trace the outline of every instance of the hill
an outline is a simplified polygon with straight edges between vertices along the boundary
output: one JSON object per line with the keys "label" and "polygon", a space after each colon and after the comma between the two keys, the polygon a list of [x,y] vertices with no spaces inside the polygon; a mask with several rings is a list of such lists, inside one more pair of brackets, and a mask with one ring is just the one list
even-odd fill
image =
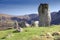
{"label": "hill", "polygon": [[24,20],[29,23],[31,23],[32,20],[39,20],[38,14],[33,14],[21,16],[15,16],[4,14],[0,14],[1,16],[0,15],[0,20],[5,20],[3,21],[9,20],[13,21],[17,20],[18,22],[22,20]]}
{"label": "hill", "polygon": [[[24,31],[20,32],[13,32],[16,30],[12,29],[8,30],[0,31],[0,40],[31,40],[36,39],[34,40],[38,40],[42,37],[39,35],[43,35],[49,32],[50,33],[52,34],[54,32],[60,31],[60,25],[53,25],[55,26],[47,27],[35,27],[23,28]],[[46,39],[44,38],[43,38],[44,40]]]}
{"label": "hill", "polygon": [[56,12],[52,12],[51,14],[52,18],[52,22],[50,23],[55,24],[60,24],[60,11]]}
{"label": "hill", "polygon": [[[5,20],[3,21],[9,20],[13,21],[17,20],[18,22],[22,20],[24,20],[28,23],[30,24],[32,20],[33,21],[39,21],[39,15],[37,14],[32,14],[20,16],[15,16],[4,14],[0,14],[0,20]],[[52,12],[51,15],[52,21],[51,19],[51,24],[60,24],[60,11],[56,12]]]}

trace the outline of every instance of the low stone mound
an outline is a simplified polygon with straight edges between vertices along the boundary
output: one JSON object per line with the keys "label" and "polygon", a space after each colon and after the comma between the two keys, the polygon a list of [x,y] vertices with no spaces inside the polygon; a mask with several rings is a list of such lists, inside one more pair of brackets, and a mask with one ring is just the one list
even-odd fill
{"label": "low stone mound", "polygon": [[40,35],[40,40],[54,40],[54,37],[50,34],[52,33],[46,33],[45,35],[43,34],[44,35]]}
{"label": "low stone mound", "polygon": [[54,32],[53,31],[52,36],[59,36],[60,34],[60,32]]}
{"label": "low stone mound", "polygon": [[50,34],[52,33],[46,33],[46,37],[49,38],[55,38]]}

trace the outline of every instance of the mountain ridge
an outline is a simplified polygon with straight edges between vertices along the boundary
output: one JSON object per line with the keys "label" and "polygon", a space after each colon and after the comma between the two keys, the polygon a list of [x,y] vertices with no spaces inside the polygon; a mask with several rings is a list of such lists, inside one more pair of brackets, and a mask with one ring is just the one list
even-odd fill
{"label": "mountain ridge", "polygon": [[[32,14],[20,16],[14,16],[6,14],[0,14],[0,20],[5,20],[3,19],[7,20],[6,19],[14,21],[15,20],[19,21],[18,22],[22,20],[25,20],[26,22],[31,23],[31,21],[39,21],[39,15],[37,14]],[[60,10],[57,12],[52,12],[51,15],[51,20],[52,18],[51,23],[52,24],[60,24],[60,20],[59,22],[60,18]]]}

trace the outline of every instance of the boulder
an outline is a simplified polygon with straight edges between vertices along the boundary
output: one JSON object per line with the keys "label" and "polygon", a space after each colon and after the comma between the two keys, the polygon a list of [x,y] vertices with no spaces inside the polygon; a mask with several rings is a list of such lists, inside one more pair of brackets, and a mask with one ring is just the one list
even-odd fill
{"label": "boulder", "polygon": [[23,30],[23,28],[19,27],[18,27],[17,31],[20,32],[24,31]]}
{"label": "boulder", "polygon": [[45,33],[47,34],[40,35],[40,40],[54,40],[54,37],[49,33]]}
{"label": "boulder", "polygon": [[36,27],[40,26],[39,25],[39,21],[32,21],[31,26]]}
{"label": "boulder", "polygon": [[54,32],[53,31],[52,36],[59,36],[60,34],[60,32]]}
{"label": "boulder", "polygon": [[46,37],[49,38],[54,38],[50,33],[46,33]]}

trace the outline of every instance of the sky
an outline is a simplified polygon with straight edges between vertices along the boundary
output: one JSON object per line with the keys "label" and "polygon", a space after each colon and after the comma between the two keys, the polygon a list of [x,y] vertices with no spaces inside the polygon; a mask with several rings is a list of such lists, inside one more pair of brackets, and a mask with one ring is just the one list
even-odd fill
{"label": "sky", "polygon": [[0,14],[4,14],[15,15],[22,15],[33,14],[37,14],[38,12],[38,7],[41,3],[45,3],[49,4],[49,8],[50,12],[52,12],[60,10],[60,0],[0,0]]}

